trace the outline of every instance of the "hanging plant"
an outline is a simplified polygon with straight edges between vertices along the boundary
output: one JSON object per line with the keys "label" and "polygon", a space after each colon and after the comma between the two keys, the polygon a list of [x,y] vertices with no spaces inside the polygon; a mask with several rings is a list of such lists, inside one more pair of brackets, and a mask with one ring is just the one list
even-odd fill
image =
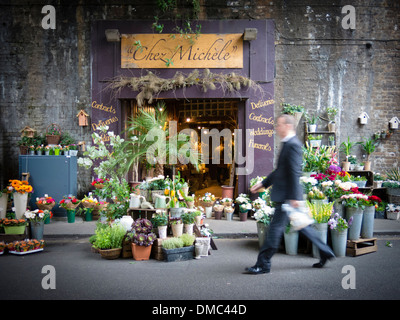
{"label": "hanging plant", "polygon": [[149,71],[148,71],[147,75],[139,77],[130,77],[120,76],[111,81],[106,88],[114,91],[119,92],[125,87],[129,87],[134,91],[139,92],[136,98],[138,106],[142,106],[146,99],[150,105],[156,96],[162,92],[184,88],[192,86],[198,86],[205,92],[212,90],[221,89],[225,92],[233,93],[238,91],[245,87],[262,92],[261,86],[254,81],[244,76],[235,73],[225,74],[220,74],[212,73],[209,69],[205,69],[201,75],[199,70],[195,69],[190,74],[186,76],[178,70],[173,78],[167,79],[161,78]]}

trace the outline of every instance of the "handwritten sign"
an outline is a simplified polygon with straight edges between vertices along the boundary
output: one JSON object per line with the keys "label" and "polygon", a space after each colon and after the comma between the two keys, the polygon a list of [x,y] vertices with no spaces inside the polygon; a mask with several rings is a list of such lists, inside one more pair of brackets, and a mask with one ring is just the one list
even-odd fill
{"label": "handwritten sign", "polygon": [[243,41],[242,34],[201,34],[194,40],[185,39],[182,35],[178,34],[173,35],[167,34],[123,34],[121,37],[121,68],[208,68],[243,68]]}
{"label": "handwritten sign", "polygon": [[[119,119],[116,115],[116,109],[111,105],[112,106],[107,106],[102,103],[98,103],[97,101],[92,101],[92,109],[100,110],[101,111],[105,112],[106,116],[107,117],[101,119],[97,119],[97,117],[94,117],[91,125],[92,127],[92,131],[96,131],[98,127],[105,126],[114,127],[118,123]],[[102,133],[101,134],[102,140],[106,142],[110,140],[109,136]],[[91,113],[96,115],[99,116],[98,111],[97,113]],[[111,131],[113,131],[117,128],[111,128]]]}

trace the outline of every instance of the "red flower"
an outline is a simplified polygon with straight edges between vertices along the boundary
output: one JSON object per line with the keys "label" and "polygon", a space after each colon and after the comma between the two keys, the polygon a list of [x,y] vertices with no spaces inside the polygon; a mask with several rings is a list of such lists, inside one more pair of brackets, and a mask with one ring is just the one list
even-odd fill
{"label": "red flower", "polygon": [[60,200],[60,204],[65,203],[65,199],[61,199],[63,200]]}
{"label": "red flower", "polygon": [[368,199],[369,200],[373,202],[381,203],[379,202],[383,201],[378,197],[373,195],[371,196],[369,196]]}
{"label": "red flower", "polygon": [[74,203],[74,205],[77,201],[77,199],[75,197],[73,200],[72,198],[72,203]]}

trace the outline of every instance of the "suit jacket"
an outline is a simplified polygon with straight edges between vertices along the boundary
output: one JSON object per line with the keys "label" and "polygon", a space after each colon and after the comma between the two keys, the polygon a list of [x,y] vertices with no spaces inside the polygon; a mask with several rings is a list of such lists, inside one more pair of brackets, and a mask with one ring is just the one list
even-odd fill
{"label": "suit jacket", "polygon": [[263,186],[267,188],[272,185],[271,196],[271,200],[275,202],[284,202],[287,200],[303,200],[303,191],[300,183],[300,179],[302,172],[302,164],[303,158],[302,145],[296,136],[295,136],[284,142],[280,153],[276,169],[262,181]]}

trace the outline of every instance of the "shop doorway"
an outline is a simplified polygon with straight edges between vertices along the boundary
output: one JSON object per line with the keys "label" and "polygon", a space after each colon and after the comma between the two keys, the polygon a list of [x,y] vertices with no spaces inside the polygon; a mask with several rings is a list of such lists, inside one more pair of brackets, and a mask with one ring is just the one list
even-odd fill
{"label": "shop doorway", "polygon": [[[189,99],[185,100],[167,99],[162,99],[167,110],[169,121],[173,120],[177,122],[177,128],[178,132],[187,128],[197,133],[197,148],[201,153],[201,148],[208,151],[208,161],[202,161],[199,172],[192,164],[177,164],[175,167],[175,172],[179,171],[182,177],[189,182],[190,192],[201,195],[208,191],[220,198],[222,192],[221,185],[229,185],[236,186],[236,181],[235,170],[232,170],[232,157],[228,163],[224,162],[224,147],[232,148],[233,146],[226,146],[223,136],[219,137],[219,144],[212,141],[212,137],[207,136],[217,133],[218,134],[225,130],[224,135],[229,131],[232,136],[232,144],[234,140],[233,138],[234,130],[238,128],[238,99]],[[139,110],[135,100],[121,100],[123,124],[122,130],[126,129],[126,120],[136,115]],[[172,176],[173,170],[172,166],[164,165],[164,175]],[[141,107],[150,112],[158,105],[156,101],[150,106],[148,105]],[[143,179],[150,173],[142,167],[140,179]],[[219,152],[219,161],[215,158],[216,152]]]}

